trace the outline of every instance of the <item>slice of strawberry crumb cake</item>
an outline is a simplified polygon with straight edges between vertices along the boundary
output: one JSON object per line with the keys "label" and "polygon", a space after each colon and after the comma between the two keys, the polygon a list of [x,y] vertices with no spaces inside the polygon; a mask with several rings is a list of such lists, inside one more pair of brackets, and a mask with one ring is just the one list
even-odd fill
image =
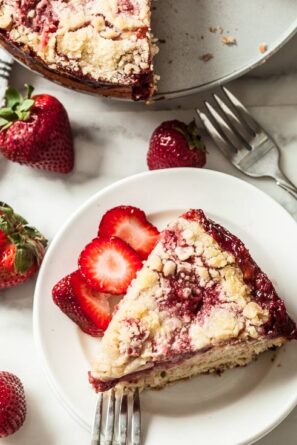
{"label": "slice of strawberry crumb cake", "polygon": [[105,391],[117,385],[144,388],[160,388],[168,383],[203,373],[218,371],[237,366],[244,366],[266,349],[278,347],[297,336],[296,325],[288,315],[284,303],[278,296],[270,280],[255,262],[242,242],[220,225],[207,218],[202,210],[190,210],[171,223],[161,234],[157,244],[131,284],[113,317],[102,339],[99,354],[94,362],[89,378],[96,391]]}

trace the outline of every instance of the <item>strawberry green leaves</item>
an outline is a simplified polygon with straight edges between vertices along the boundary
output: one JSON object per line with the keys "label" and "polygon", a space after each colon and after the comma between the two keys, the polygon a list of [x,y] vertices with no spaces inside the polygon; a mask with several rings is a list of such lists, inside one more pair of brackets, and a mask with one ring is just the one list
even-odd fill
{"label": "strawberry green leaves", "polygon": [[196,123],[195,119],[193,119],[187,126],[185,130],[179,127],[175,127],[175,129],[183,135],[187,141],[190,149],[198,149],[202,151],[203,152],[207,151],[199,133],[199,130]]}
{"label": "strawberry green leaves", "polygon": [[5,233],[7,238],[16,248],[14,264],[15,271],[18,273],[25,273],[35,263],[39,266],[44,255],[44,249],[48,242],[38,230],[28,225],[27,221],[19,215],[15,213],[11,207],[0,201],[0,230]]}
{"label": "strawberry green leaves", "polygon": [[25,84],[26,92],[25,96],[21,95],[16,89],[11,87],[7,88],[5,96],[5,107],[0,108],[0,123],[1,131],[7,129],[11,126],[14,121],[20,120],[25,121],[29,119],[30,115],[30,111],[33,105],[34,105],[34,101],[31,97],[33,91],[33,87],[31,85]]}

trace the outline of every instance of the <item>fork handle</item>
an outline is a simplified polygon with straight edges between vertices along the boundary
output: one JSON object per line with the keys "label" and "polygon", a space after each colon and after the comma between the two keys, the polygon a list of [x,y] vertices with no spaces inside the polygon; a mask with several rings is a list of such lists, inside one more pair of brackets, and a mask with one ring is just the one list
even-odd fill
{"label": "fork handle", "polygon": [[297,200],[297,188],[286,176],[281,173],[279,173],[275,179],[278,186],[279,186],[288,192]]}

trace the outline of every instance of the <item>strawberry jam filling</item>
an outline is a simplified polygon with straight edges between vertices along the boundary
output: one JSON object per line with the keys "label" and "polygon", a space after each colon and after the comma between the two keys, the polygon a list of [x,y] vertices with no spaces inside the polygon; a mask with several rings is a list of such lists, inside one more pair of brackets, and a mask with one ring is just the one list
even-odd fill
{"label": "strawberry jam filling", "polygon": [[132,88],[132,96],[134,100],[138,100],[140,99],[144,100],[149,99],[150,95],[151,97],[151,92],[154,87],[154,84],[153,75],[152,71],[143,71],[145,72],[135,75],[134,76],[135,84]]}
{"label": "strawberry jam filling", "polygon": [[137,2],[129,0],[118,0],[118,12],[121,13],[136,14],[138,11],[139,13],[139,6]]}
{"label": "strawberry jam filling", "polygon": [[[183,266],[179,265],[179,271],[174,275],[167,278],[169,291],[166,295],[166,298],[160,300],[159,305],[161,310],[169,311],[172,315],[178,317],[191,321],[196,318],[202,319],[204,315],[208,313],[215,305],[220,304],[219,295],[220,293],[219,284],[211,281],[204,285],[200,285],[194,265],[194,259],[191,255],[187,260],[183,262]],[[170,253],[170,258],[176,263],[180,262],[176,254],[176,247],[187,248],[188,246],[186,242],[182,236],[180,231],[166,229],[162,234],[161,239],[165,250]],[[203,262],[202,254],[199,259]],[[203,265],[208,268],[205,264]]]}
{"label": "strawberry jam filling", "polygon": [[45,33],[52,33],[56,31],[58,27],[59,22],[58,18],[54,14],[52,6],[51,1],[47,0],[24,0],[18,2],[18,8],[20,13],[19,18],[21,24],[28,27],[32,29],[32,31],[44,34]]}
{"label": "strawberry jam filling", "polygon": [[263,308],[269,311],[270,317],[268,321],[264,326],[264,331],[267,336],[284,336],[290,339],[297,338],[297,332],[295,324],[287,314],[284,302],[278,296],[271,282],[265,273],[264,274],[252,258],[249,252],[245,246],[237,237],[233,235],[227,230],[220,225],[207,218],[202,210],[191,210],[182,216],[189,220],[198,221],[209,235],[212,236],[222,249],[227,251],[233,255],[243,274],[243,278],[246,284],[250,287],[252,298]]}

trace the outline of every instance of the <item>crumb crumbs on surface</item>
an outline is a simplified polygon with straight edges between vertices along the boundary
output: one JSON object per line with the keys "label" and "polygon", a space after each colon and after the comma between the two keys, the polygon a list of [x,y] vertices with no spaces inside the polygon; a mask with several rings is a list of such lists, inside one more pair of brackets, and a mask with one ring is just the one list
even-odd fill
{"label": "crumb crumbs on surface", "polygon": [[222,37],[222,42],[223,44],[228,46],[237,45],[237,41],[235,37],[231,36],[226,36],[226,35]]}
{"label": "crumb crumbs on surface", "polygon": [[207,62],[214,58],[213,54],[211,53],[206,53],[204,54],[198,58],[204,62]]}
{"label": "crumb crumbs on surface", "polygon": [[259,46],[259,51],[262,55],[263,54],[267,51],[268,47],[269,46],[265,43],[260,43]]}
{"label": "crumb crumbs on surface", "polygon": [[216,33],[223,34],[224,30],[221,26],[211,26],[208,28],[209,32],[214,33]]}
{"label": "crumb crumbs on surface", "polygon": [[277,365],[278,368],[282,367],[282,365],[283,364],[279,363]]}

